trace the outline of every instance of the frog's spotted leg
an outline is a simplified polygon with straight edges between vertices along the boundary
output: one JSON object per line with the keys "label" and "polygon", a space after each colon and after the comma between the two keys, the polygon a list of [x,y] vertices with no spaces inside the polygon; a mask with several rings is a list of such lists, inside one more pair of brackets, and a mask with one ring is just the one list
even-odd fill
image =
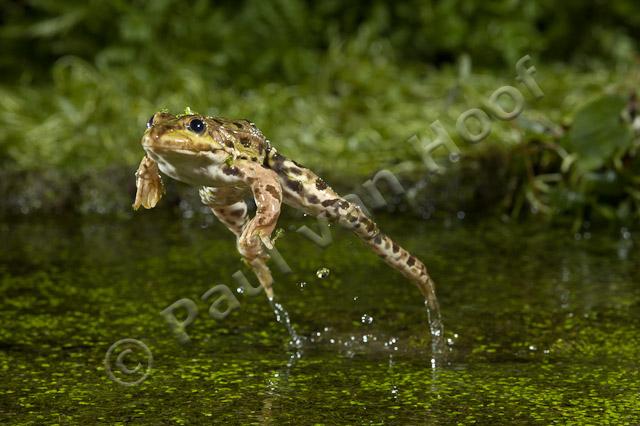
{"label": "frog's spotted leg", "polygon": [[260,283],[267,293],[270,298],[274,295],[272,290],[273,280],[271,273],[266,263],[269,258],[262,245],[255,246],[251,245],[247,251],[246,244],[250,239],[243,235],[243,230],[250,221],[247,204],[244,200],[239,201],[232,204],[221,204],[213,202],[211,191],[213,188],[202,188],[200,192],[203,202],[211,208],[215,216],[230,230],[236,235],[238,249],[254,272]]}
{"label": "frog's spotted leg", "polygon": [[253,270],[269,298],[273,298],[273,279],[270,271],[266,263],[269,257],[262,245],[272,248],[271,237],[276,225],[282,201],[282,190],[276,174],[256,163],[241,160],[235,162],[233,166],[229,166],[227,170],[235,176],[239,177],[250,188],[256,203],[256,213],[253,218],[249,218],[246,204],[243,200],[232,202],[234,195],[228,196],[230,191],[223,188],[201,188],[200,195],[203,203],[211,207],[213,212],[237,237],[237,249]]}
{"label": "frog's spotted leg", "polygon": [[277,153],[272,152],[269,161],[272,168],[278,172],[284,192],[284,199],[285,203],[301,209],[311,215],[318,217],[323,217],[338,223],[344,227],[351,230],[388,264],[397,270],[410,280],[415,283],[426,300],[431,311],[435,313],[440,312],[435,292],[435,285],[422,262],[387,236],[381,232],[376,224],[364,214],[359,206],[345,199],[339,195],[320,178],[310,170],[288,159]]}

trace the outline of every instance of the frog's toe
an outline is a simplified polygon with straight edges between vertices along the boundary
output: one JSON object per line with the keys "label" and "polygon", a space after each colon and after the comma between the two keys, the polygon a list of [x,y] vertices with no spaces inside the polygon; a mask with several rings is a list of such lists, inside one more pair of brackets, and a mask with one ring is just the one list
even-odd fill
{"label": "frog's toe", "polygon": [[274,246],[272,241],[268,236],[260,234],[260,239],[264,245],[268,250],[273,250]]}

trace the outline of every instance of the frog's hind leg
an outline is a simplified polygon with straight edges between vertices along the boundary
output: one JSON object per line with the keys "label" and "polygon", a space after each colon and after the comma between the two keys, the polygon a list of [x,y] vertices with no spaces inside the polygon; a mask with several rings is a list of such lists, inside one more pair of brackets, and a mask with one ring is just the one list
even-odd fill
{"label": "frog's hind leg", "polygon": [[231,204],[219,206],[209,206],[216,217],[232,232],[239,238],[242,232],[243,227],[249,220],[247,203],[243,200]]}
{"label": "frog's hind leg", "polygon": [[247,261],[253,270],[264,289],[268,299],[273,299],[273,279],[266,262],[270,258],[265,250],[273,248],[271,236],[277,224],[282,202],[282,188],[275,173],[254,163],[246,163],[243,168],[245,181],[252,191],[256,205],[256,215],[246,223],[238,240],[237,244],[239,252]]}
{"label": "frog's hind leg", "polygon": [[283,160],[280,169],[291,171],[298,170],[294,174],[297,180],[303,180],[303,185],[291,185],[292,179],[291,175],[286,175],[282,178],[285,189],[285,201],[290,204],[314,216],[329,219],[352,231],[389,265],[414,282],[427,301],[433,312],[438,312],[439,308],[435,293],[435,285],[422,262],[381,232],[375,222],[365,215],[359,206],[345,199],[338,194],[321,179],[308,169],[300,169],[298,165],[288,160]]}
{"label": "frog's hind leg", "polygon": [[[265,290],[272,289],[273,279],[270,271],[266,263],[269,257],[264,248],[259,242],[253,245],[247,243],[247,238],[242,236],[243,230],[250,221],[248,207],[246,201],[241,201],[228,205],[209,205],[215,216],[232,232],[237,236],[237,246],[238,250],[256,275],[261,285]],[[267,295],[273,296],[272,290],[267,292]]]}
{"label": "frog's hind leg", "polygon": [[[246,163],[238,161],[237,175],[243,178],[253,194],[256,204],[256,212],[254,218],[249,218],[247,205],[245,201],[229,200],[219,196],[221,191],[213,191],[209,188],[201,190],[201,198],[204,204],[208,205],[219,220],[227,226],[237,237],[237,248],[239,252],[254,272],[269,298],[273,298],[273,278],[267,263],[269,256],[265,248],[272,248],[271,236],[276,226],[282,201],[282,189],[274,172],[253,163]],[[214,192],[218,192],[215,197],[206,197]]]}
{"label": "frog's hind leg", "polygon": [[249,238],[247,233],[243,235],[243,231],[251,221],[248,212],[248,208],[245,201],[241,201],[228,206],[216,207],[212,208],[213,214],[237,236],[237,249],[252,269],[269,297],[273,295],[272,289],[273,279],[270,270],[266,264],[269,257],[259,239],[254,241]]}

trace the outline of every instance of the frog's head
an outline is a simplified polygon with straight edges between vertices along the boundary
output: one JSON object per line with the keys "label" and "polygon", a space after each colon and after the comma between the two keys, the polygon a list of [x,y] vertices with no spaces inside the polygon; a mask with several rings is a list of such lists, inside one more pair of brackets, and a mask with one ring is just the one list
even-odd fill
{"label": "frog's head", "polygon": [[165,112],[157,112],[149,119],[146,130],[140,142],[150,158],[157,162],[159,167],[162,172],[175,179],[194,185],[211,185],[210,175],[213,169],[220,167],[229,158],[229,154],[221,143],[217,125],[209,118],[195,114],[188,114],[176,116]]}
{"label": "frog's head", "polygon": [[202,152],[210,152],[222,149],[222,145],[216,141],[214,131],[217,126],[211,124],[207,117],[194,114],[175,116],[165,112],[157,112],[151,117],[147,123],[147,129],[142,139],[142,146],[146,149],[150,149],[154,151],[177,151],[195,154]]}

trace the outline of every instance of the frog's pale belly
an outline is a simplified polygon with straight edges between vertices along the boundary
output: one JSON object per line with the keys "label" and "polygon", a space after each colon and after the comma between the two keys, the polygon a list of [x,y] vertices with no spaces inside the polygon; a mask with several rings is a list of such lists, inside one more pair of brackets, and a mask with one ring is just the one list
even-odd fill
{"label": "frog's pale belly", "polygon": [[146,149],[148,154],[158,165],[161,172],[172,178],[185,183],[196,186],[207,186],[211,187],[235,185],[243,182],[235,176],[231,176],[222,172],[221,166],[228,155],[224,153],[210,152],[200,152],[196,154],[190,151],[156,151],[150,147]]}

